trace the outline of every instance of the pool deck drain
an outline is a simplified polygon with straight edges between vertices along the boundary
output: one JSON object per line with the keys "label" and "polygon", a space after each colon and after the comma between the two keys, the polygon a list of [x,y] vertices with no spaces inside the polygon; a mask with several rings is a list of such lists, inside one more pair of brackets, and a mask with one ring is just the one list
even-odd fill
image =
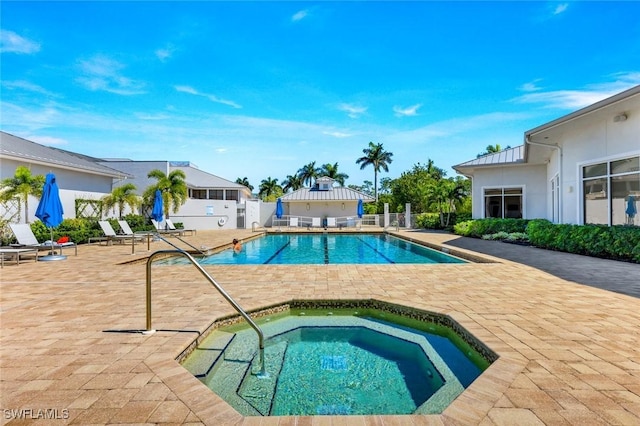
{"label": "pool deck drain", "polygon": [[[491,247],[498,263],[451,265],[280,265],[214,266],[208,269],[218,281],[244,308],[254,309],[292,299],[372,298],[448,314],[500,355],[499,359],[440,415],[392,416],[242,417],[175,361],[176,356],[216,318],[234,313],[219,294],[205,282],[194,268],[175,267],[153,276],[153,326],[158,332],[150,337],[135,332],[145,328],[145,263],[122,264],[148,255],[146,245],[138,245],[132,257],[130,245],[79,246],[77,256],[69,256],[66,261],[4,264],[0,286],[0,402],[3,424],[25,424],[44,411],[59,418],[40,422],[55,424],[96,424],[141,423],[274,425],[279,424],[341,425],[456,424],[640,424],[640,299],[579,284],[590,279],[584,272],[592,270],[608,284],[636,291],[629,279],[640,266],[507,245],[499,242],[478,242],[447,234],[400,231],[401,235],[463,251],[477,243]],[[232,238],[248,238],[256,233],[237,230],[204,232],[184,239],[196,247],[229,244]],[[516,252],[523,263],[499,260],[499,256],[514,258]],[[161,242],[152,242],[152,251],[169,248]],[[525,264],[545,260],[537,269]]]}

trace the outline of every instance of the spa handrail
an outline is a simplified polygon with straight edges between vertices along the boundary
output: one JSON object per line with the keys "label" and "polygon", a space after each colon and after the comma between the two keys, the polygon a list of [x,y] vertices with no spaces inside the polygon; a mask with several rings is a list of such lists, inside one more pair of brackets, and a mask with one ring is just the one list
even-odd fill
{"label": "spa handrail", "polygon": [[146,269],[146,325],[147,329],[145,333],[149,334],[155,332],[152,328],[151,313],[151,265],[154,258],[160,255],[175,254],[186,257],[205,277],[213,286],[232,306],[249,324],[258,334],[261,370],[260,375],[265,376],[264,349],[264,334],[260,328],[251,318],[225,290],[202,267],[191,255],[183,250],[177,249],[175,250],[162,250],[152,253],[147,260]]}

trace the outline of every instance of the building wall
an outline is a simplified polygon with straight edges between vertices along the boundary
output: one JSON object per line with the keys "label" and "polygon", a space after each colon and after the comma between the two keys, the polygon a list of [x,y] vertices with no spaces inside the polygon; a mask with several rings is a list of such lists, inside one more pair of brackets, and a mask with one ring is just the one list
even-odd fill
{"label": "building wall", "polygon": [[640,107],[626,109],[628,117],[626,121],[620,122],[613,122],[614,113],[595,117],[587,116],[567,126],[558,141],[563,151],[563,183],[562,187],[563,193],[563,214],[562,218],[564,223],[583,224],[583,191],[581,181],[581,170],[584,165],[627,157],[640,154]]}
{"label": "building wall", "polygon": [[[0,171],[2,179],[15,176],[15,171],[18,166],[24,166],[29,167],[33,175],[45,175],[51,172],[55,174],[64,213],[63,218],[75,218],[75,199],[85,199],[98,200],[111,192],[112,177],[99,175],[90,174],[82,171],[65,169],[37,164],[33,164],[6,159],[2,159],[0,163]],[[39,199],[34,197],[29,197],[29,218],[24,217],[24,206],[22,206],[22,214],[19,222],[24,223],[25,219],[29,222],[36,220],[35,213]]]}
{"label": "building wall", "polygon": [[189,199],[180,208],[177,214],[171,211],[169,216],[174,223],[179,222],[183,223],[185,228],[203,230],[236,229],[237,225],[238,206],[234,201]]}
{"label": "building wall", "polygon": [[536,166],[521,165],[519,166],[488,168],[476,171],[473,176],[472,183],[472,218],[485,218],[484,188],[523,187],[523,218],[529,219],[540,218],[547,218],[547,195],[546,166],[542,165]]}
{"label": "building wall", "polygon": [[[327,201],[313,202],[308,202],[309,206],[309,210],[307,210],[307,202],[285,203],[285,213],[292,216],[309,217],[318,217],[322,218],[331,217],[357,217],[357,201]],[[344,204],[344,210],[342,207]]]}

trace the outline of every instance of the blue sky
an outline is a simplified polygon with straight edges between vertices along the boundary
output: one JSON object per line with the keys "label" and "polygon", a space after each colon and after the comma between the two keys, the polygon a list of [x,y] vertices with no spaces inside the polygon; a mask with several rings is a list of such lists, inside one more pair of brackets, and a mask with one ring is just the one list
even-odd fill
{"label": "blue sky", "polygon": [[490,144],[519,146],[526,131],[640,83],[640,2],[539,2],[535,1],[463,2],[364,2],[219,2],[215,1],[171,2],[138,1],[134,2],[1,2],[0,59],[2,77],[0,129],[43,144],[98,157],[190,161],[203,170],[233,181],[244,176],[257,188],[266,176],[282,180],[309,162],[339,164],[339,171],[349,174],[348,185],[374,179],[371,167],[361,171],[355,161],[372,140],[394,154],[389,173],[379,176],[393,178],[430,158],[453,177],[451,166],[474,158]]}

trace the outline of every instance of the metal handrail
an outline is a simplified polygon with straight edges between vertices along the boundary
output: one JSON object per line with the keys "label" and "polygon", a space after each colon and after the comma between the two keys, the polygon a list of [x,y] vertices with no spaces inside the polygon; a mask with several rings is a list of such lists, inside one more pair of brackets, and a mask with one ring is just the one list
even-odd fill
{"label": "metal handrail", "polygon": [[147,329],[145,333],[150,334],[156,331],[152,329],[151,312],[151,265],[154,258],[160,255],[175,254],[186,257],[209,281],[213,286],[232,306],[249,324],[258,334],[260,358],[261,369],[259,375],[266,376],[264,358],[264,334],[260,328],[251,318],[238,304],[202,267],[191,255],[183,250],[178,249],[176,250],[162,250],[152,253],[147,260],[146,269],[146,325]]}

